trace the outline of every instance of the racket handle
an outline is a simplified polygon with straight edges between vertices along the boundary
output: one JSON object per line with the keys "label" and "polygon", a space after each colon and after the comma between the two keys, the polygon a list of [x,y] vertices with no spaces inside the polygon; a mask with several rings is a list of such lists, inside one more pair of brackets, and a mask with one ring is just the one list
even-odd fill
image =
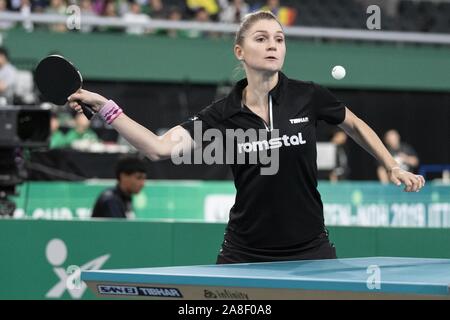
{"label": "racket handle", "polygon": [[77,101],[78,103],[81,107],[83,111],[83,113],[86,117],[86,118],[90,120],[95,114],[96,112],[88,105],[80,101]]}

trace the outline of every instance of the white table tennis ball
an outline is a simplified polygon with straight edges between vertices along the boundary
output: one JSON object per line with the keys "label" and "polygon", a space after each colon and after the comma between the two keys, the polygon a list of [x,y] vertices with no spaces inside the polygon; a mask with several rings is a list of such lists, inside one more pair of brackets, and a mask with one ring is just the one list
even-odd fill
{"label": "white table tennis ball", "polygon": [[338,65],[338,66],[333,67],[332,72],[331,72],[333,77],[337,80],[340,80],[344,78],[346,74],[346,71],[344,67]]}

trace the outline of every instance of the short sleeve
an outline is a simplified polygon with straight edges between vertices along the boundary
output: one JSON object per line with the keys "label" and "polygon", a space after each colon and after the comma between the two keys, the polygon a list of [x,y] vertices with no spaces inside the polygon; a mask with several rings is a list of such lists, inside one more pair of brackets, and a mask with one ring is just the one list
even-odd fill
{"label": "short sleeve", "polygon": [[190,136],[194,139],[195,135],[194,136],[195,128],[196,127],[201,125],[202,131],[202,136],[205,130],[205,126],[207,126],[207,123],[200,119],[196,116],[192,116],[194,117],[191,117],[187,120],[179,124],[182,127],[189,132]]}
{"label": "short sleeve", "polygon": [[222,117],[222,114],[214,104],[213,104],[198,112],[196,115],[192,116],[185,121],[180,124],[183,128],[187,130],[193,139],[195,138],[195,132],[196,128],[201,128],[202,137],[206,129],[214,128],[218,128]]}
{"label": "short sleeve", "polygon": [[317,120],[323,120],[330,124],[336,125],[342,123],[345,118],[345,106],[342,101],[338,100],[329,90],[319,85],[314,83],[313,106],[316,113]]}

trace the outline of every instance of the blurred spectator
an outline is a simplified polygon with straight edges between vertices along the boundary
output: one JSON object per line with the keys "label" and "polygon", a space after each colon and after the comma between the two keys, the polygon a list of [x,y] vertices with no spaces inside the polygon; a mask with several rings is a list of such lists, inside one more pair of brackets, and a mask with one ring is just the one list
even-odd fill
{"label": "blurred spectator", "polygon": [[91,143],[99,141],[97,135],[90,127],[90,122],[84,115],[80,113],[76,113],[74,117],[75,127],[68,131],[66,135],[66,141],[67,145],[74,147],[78,147],[82,148],[82,146],[91,144]]}
{"label": "blurred spectator", "polygon": [[110,10],[110,15],[106,15],[105,12],[109,10],[107,10],[107,6],[112,3],[115,9],[116,14],[115,15],[119,16],[123,16],[125,13],[129,11],[129,5],[128,0],[92,0],[92,6],[93,10],[97,15],[102,16],[112,16]]}
{"label": "blurred spectator", "polygon": [[151,18],[156,19],[165,19],[165,18],[167,15],[167,13],[163,4],[163,1],[161,0],[150,0],[149,3],[149,10],[148,14],[149,14]]}
{"label": "blurred spectator", "polygon": [[51,149],[55,148],[59,148],[67,146],[67,141],[64,133],[59,129],[60,125],[59,119],[57,114],[52,112],[50,122],[50,129],[51,133],[50,140],[50,147]]}
{"label": "blurred spectator", "polygon": [[264,10],[271,11],[278,19],[283,25],[289,26],[294,24],[296,19],[297,14],[295,9],[287,7],[281,5],[279,0],[267,0],[266,5],[259,9]]}
{"label": "blurred spectator", "polygon": [[118,13],[117,9],[116,2],[112,0],[105,2],[105,6],[103,11],[103,16],[110,17],[118,17]]}
{"label": "blurred spectator", "polygon": [[142,12],[141,6],[136,2],[132,2],[130,5],[130,11],[124,14],[123,18],[126,23],[130,24],[126,29],[126,33],[131,34],[137,35],[141,35],[148,32],[148,28],[144,26],[138,25],[130,25],[137,22],[142,23],[146,23],[150,21],[150,17]]}
{"label": "blurred spectator", "polygon": [[132,196],[139,193],[144,186],[146,178],[146,169],[144,160],[134,156],[128,156],[119,160],[116,166],[116,173],[117,185],[102,192],[95,203],[92,215],[93,218],[134,218],[134,214],[132,208]]}
{"label": "blurred spectator", "polygon": [[[87,17],[91,17],[96,16],[96,14],[93,9],[92,2],[91,0],[81,0],[80,3],[81,14],[83,18]],[[90,32],[93,30],[93,26],[89,25],[84,25],[86,24],[81,23],[81,27],[80,31],[83,32]]]}
{"label": "blurred spectator", "polygon": [[117,14],[118,16],[122,16],[128,12],[129,12],[130,3],[132,0],[129,2],[128,0],[108,0],[111,1],[115,1],[117,10]]}
{"label": "blurred spectator", "polygon": [[[23,17],[27,17],[31,14],[32,8],[30,1],[31,0],[21,0],[20,5],[20,12]],[[32,22],[27,19],[22,22],[22,24],[23,28],[27,31],[30,32],[34,30],[34,26]]]}
{"label": "blurred spectator", "polygon": [[361,4],[365,10],[370,6],[372,5],[376,5],[380,7],[382,14],[386,14],[391,17],[395,17],[397,15],[399,6],[400,0],[388,0],[390,1],[382,0],[355,0],[360,3],[362,3]]}
{"label": "blurred spectator", "polygon": [[22,1],[20,0],[10,0],[9,5],[11,9],[11,10],[15,11],[19,11],[21,6],[22,6]]}
{"label": "blurred spectator", "polygon": [[45,12],[45,8],[47,7],[48,3],[48,1],[46,0],[32,0],[31,7],[32,5],[32,12],[38,13],[42,13]]}
{"label": "blurred spectator", "polygon": [[208,14],[208,16],[212,16],[215,17],[218,15],[219,11],[219,7],[216,1],[214,0],[186,0],[186,4],[189,11],[190,10],[195,16],[200,8],[204,8]]}
{"label": "blurred spectator", "polygon": [[47,13],[53,13],[57,14],[66,15],[66,11],[67,5],[65,0],[50,0],[50,5],[46,10]]}
{"label": "blurred spectator", "polygon": [[[198,8],[195,14],[194,21],[197,22],[202,22],[202,23],[206,22],[210,22],[210,17],[206,9],[204,8]],[[210,35],[214,35],[212,33],[198,30],[187,30],[186,33],[187,37],[192,38],[198,38]]]}
{"label": "blurred spectator", "polygon": [[[0,30],[6,30],[11,28],[14,27],[14,23],[12,22],[4,21],[0,21]],[[0,13],[8,11],[7,4],[6,0],[0,0]]]}
{"label": "blurred spectator", "polygon": [[[148,4],[146,4],[144,8],[145,8],[144,12],[152,19],[167,19],[168,13],[165,8],[163,2],[160,0],[149,0]],[[166,29],[154,29],[152,28],[148,30],[149,33],[157,35],[164,35],[168,34]]]}
{"label": "blurred spectator", "polygon": [[[63,15],[66,15],[66,8],[67,10],[66,1],[64,0],[50,0],[50,6],[44,11],[47,13]],[[49,27],[51,31],[56,32],[66,32],[67,30],[65,23],[56,23],[58,24],[53,24]]]}
{"label": "blurred spectator", "polygon": [[10,104],[12,103],[14,96],[14,87],[16,82],[17,76],[17,71],[15,67],[11,64],[9,60],[9,56],[8,52],[6,48],[0,47],[0,97],[5,98],[7,103]]}
{"label": "blurred spectator", "polygon": [[[181,9],[175,6],[174,6],[169,9],[168,18],[168,20],[173,21],[180,21],[183,19],[183,15]],[[186,33],[182,30],[172,29],[167,29],[166,34],[170,37],[175,38],[181,36],[182,36]]]}
{"label": "blurred spectator", "polygon": [[240,23],[243,18],[249,13],[250,9],[248,4],[243,0],[224,0],[220,1],[222,9],[219,17],[219,21],[227,23]]}
{"label": "blurred spectator", "polygon": [[98,15],[104,15],[106,8],[107,3],[111,1],[109,0],[92,0],[92,8],[94,12]]}
{"label": "blurred spectator", "polygon": [[345,180],[348,178],[350,170],[348,164],[348,160],[347,153],[345,147],[347,140],[347,136],[344,132],[339,130],[335,132],[331,140],[332,143],[336,145],[336,167],[330,172],[329,179],[334,182],[341,180]]}
{"label": "blurred spectator", "polygon": [[83,15],[95,16],[97,15],[94,11],[93,7],[92,0],[80,0],[79,3],[80,8]]}
{"label": "blurred spectator", "polygon": [[[419,159],[416,152],[412,147],[405,143],[401,142],[401,138],[399,134],[396,130],[390,130],[385,133],[384,138],[384,142],[388,150],[399,165],[403,169],[412,172],[418,167],[419,163]],[[388,183],[389,181],[388,175],[385,168],[380,165],[377,170],[378,177],[380,181],[384,183]]]}
{"label": "blurred spectator", "polygon": [[194,20],[198,22],[209,22],[210,20],[210,15],[206,9],[202,7],[200,9],[199,7],[196,11]]}
{"label": "blurred spectator", "polygon": [[[117,18],[118,16],[118,9],[115,1],[114,0],[110,0],[106,2],[105,1],[105,5],[104,10],[102,14],[104,17]],[[123,28],[119,27],[111,27],[101,26],[103,27],[98,27],[98,30],[102,32],[123,32]]]}

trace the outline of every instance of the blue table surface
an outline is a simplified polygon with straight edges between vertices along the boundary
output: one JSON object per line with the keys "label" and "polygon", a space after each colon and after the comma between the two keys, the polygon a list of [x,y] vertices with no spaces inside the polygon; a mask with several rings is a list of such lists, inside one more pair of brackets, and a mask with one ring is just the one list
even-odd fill
{"label": "blue table surface", "polygon": [[[83,281],[146,284],[220,286],[248,288],[303,289],[310,290],[345,291],[370,292],[375,291],[386,293],[406,293],[440,295],[449,295],[450,275],[450,259],[432,259],[380,257],[320,260],[262,263],[168,267],[86,271],[82,271],[81,277]],[[374,266],[379,269],[380,289],[369,289],[367,283],[369,278],[374,275]]]}

